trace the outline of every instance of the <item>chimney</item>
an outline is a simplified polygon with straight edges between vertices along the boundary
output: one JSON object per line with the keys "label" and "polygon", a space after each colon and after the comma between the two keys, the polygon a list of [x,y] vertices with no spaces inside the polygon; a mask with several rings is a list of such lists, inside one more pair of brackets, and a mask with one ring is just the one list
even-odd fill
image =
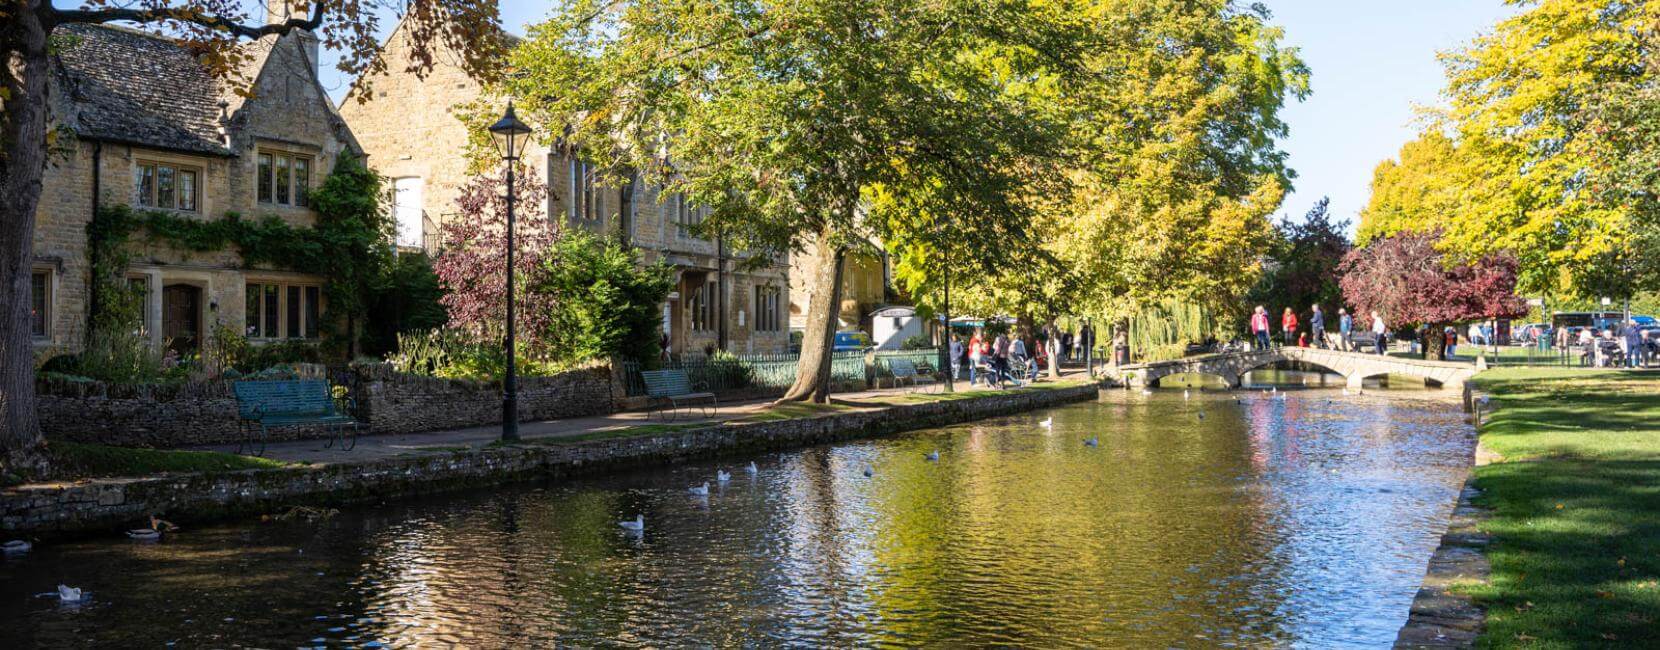
{"label": "chimney", "polygon": [[[307,0],[266,0],[267,13],[266,22],[270,24],[280,24],[292,19],[304,20],[309,18],[313,4]],[[300,43],[311,65],[313,76],[320,75],[320,42],[317,36],[308,30],[295,30],[292,34],[300,39]]]}

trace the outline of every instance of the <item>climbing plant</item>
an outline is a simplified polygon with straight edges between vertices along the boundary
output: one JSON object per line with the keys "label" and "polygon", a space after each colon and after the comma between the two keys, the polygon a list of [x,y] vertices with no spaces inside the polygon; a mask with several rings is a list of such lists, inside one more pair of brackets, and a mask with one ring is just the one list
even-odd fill
{"label": "climbing plant", "polygon": [[383,180],[354,156],[342,153],[328,178],[307,196],[318,215],[315,227],[296,227],[271,214],[259,219],[247,219],[232,211],[215,220],[201,220],[159,210],[138,210],[124,204],[102,207],[87,228],[93,274],[92,326],[88,339],[113,336],[115,326],[130,328],[137,319],[137,292],[128,288],[124,275],[131,258],[125,246],[135,235],[182,250],[200,252],[235,249],[246,268],[276,268],[302,271],[324,276],[329,310],[323,326],[324,332],[337,332],[343,323],[349,334],[344,339],[349,343],[368,305],[368,293],[388,276],[392,258],[393,220],[384,208]]}

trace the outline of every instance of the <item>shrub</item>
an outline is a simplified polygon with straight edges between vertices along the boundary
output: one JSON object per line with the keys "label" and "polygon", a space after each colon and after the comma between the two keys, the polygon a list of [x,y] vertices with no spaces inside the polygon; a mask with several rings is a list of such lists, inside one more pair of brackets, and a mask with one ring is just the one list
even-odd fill
{"label": "shrub", "polygon": [[647,266],[640,264],[638,253],[614,240],[575,229],[559,238],[544,260],[532,289],[552,298],[548,330],[539,338],[548,345],[547,356],[569,365],[597,358],[623,357],[653,368],[660,357],[660,307],[672,288],[672,269],[662,262]]}

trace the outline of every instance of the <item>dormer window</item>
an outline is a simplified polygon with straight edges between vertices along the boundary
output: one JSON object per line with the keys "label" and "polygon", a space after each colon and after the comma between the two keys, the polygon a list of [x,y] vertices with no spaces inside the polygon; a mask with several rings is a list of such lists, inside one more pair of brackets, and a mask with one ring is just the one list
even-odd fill
{"label": "dormer window", "polygon": [[311,157],[278,152],[261,152],[258,157],[258,166],[256,183],[258,203],[299,207],[308,207]]}
{"label": "dormer window", "polygon": [[195,212],[198,208],[200,170],[167,163],[159,163],[140,161],[134,170],[136,202],[142,207]]}

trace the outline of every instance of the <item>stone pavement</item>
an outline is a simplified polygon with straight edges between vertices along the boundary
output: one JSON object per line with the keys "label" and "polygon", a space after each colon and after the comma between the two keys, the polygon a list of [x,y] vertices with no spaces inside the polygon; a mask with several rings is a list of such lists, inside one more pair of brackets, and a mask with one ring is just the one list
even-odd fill
{"label": "stone pavement", "polygon": [[[401,434],[364,435],[359,437],[355,449],[348,451],[325,447],[326,440],[301,440],[269,443],[264,457],[285,461],[328,464],[342,462],[363,462],[448,449],[478,449],[500,439],[500,425],[487,425],[460,429]],[[672,421],[641,411],[629,411],[599,416],[519,423],[519,433],[523,440],[554,439],[651,424],[715,423],[752,416],[765,411],[771,403],[771,398],[719,404],[718,414],[704,419],[696,408]],[[908,387],[837,393],[832,396],[832,402],[848,407],[840,412],[877,408],[885,405],[875,401],[912,392],[940,392],[944,383],[936,382],[912,389]],[[196,446],[189,449],[236,453],[237,444]],[[1062,369],[1062,380],[1079,379],[1084,374],[1081,366]],[[966,381],[957,381],[957,391],[966,390]]]}

